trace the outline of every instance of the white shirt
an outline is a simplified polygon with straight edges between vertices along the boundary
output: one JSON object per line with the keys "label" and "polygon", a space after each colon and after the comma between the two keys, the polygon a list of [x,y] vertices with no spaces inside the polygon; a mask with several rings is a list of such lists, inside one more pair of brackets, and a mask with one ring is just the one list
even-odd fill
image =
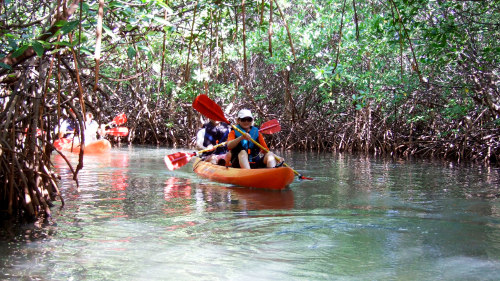
{"label": "white shirt", "polygon": [[205,149],[206,147],[205,148],[203,144],[204,142],[205,132],[205,128],[199,130],[197,134],[196,141],[197,149]]}
{"label": "white shirt", "polygon": [[97,130],[99,129],[99,125],[95,120],[91,120],[89,123],[88,120],[85,124],[85,140],[88,144],[88,142],[96,141],[97,139]]}

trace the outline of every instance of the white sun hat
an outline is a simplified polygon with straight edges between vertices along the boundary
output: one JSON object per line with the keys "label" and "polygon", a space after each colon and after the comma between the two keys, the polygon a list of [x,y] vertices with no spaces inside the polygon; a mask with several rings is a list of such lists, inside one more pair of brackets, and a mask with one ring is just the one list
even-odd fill
{"label": "white sun hat", "polygon": [[238,112],[238,118],[241,119],[247,117],[249,117],[253,119],[253,116],[250,110],[246,109],[243,109]]}

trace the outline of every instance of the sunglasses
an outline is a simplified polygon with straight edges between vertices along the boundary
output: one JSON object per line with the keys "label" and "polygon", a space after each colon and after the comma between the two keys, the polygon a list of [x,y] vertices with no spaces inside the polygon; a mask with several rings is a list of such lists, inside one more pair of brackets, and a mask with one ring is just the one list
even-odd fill
{"label": "sunglasses", "polygon": [[243,122],[252,122],[253,120],[254,119],[250,117],[246,117],[244,118],[240,118],[240,121]]}

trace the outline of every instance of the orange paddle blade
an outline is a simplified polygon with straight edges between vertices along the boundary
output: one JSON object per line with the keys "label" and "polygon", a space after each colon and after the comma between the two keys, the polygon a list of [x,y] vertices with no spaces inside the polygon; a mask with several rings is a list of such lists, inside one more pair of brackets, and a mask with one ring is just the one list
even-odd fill
{"label": "orange paddle blade", "polygon": [[217,121],[226,122],[224,123],[230,124],[230,123],[226,118],[223,111],[222,110],[215,102],[210,99],[207,95],[202,94],[198,96],[197,96],[194,101],[192,106],[203,115],[208,118]]}
{"label": "orange paddle blade", "polygon": [[196,153],[189,153],[177,152],[177,153],[166,155],[164,159],[166,165],[168,169],[172,171],[181,167],[185,165],[189,162],[192,157],[196,155]]}
{"label": "orange paddle blade", "polygon": [[56,140],[55,140],[53,144],[54,146],[57,150],[61,150],[65,149],[66,146],[71,144],[72,140],[65,138],[61,138]]}
{"label": "orange paddle blade", "polygon": [[123,113],[117,116],[113,119],[113,123],[117,124],[115,125],[120,125],[126,122],[127,120],[127,118],[125,114]]}
{"label": "orange paddle blade", "polygon": [[264,134],[273,134],[281,131],[281,127],[278,121],[279,120],[273,119],[271,120],[266,122],[262,124],[259,130],[259,132],[263,133]]}
{"label": "orange paddle blade", "polygon": [[117,127],[106,130],[106,133],[115,136],[127,136],[129,132],[129,129],[126,127]]}

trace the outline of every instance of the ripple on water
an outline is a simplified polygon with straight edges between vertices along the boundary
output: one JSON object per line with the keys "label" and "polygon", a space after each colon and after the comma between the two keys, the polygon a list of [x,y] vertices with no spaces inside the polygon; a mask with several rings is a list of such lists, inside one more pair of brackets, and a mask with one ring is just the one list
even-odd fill
{"label": "ripple on water", "polygon": [[109,157],[101,159],[86,158],[80,177],[79,191],[67,170],[60,168],[62,179],[61,189],[67,204],[62,210],[54,209],[54,224],[37,232],[24,232],[14,242],[0,244],[1,278],[8,275],[12,279],[93,280],[164,280],[168,279],[191,280],[437,280],[496,280],[500,272],[500,206],[497,201],[465,197],[464,193],[477,189],[490,189],[500,182],[495,172],[442,166],[427,162],[398,162],[345,155],[285,153],[288,163],[315,181],[295,181],[286,192],[263,192],[214,183],[196,176],[189,164],[175,171],[168,171],[162,162],[163,156],[177,150],[146,147],[112,148]]}

